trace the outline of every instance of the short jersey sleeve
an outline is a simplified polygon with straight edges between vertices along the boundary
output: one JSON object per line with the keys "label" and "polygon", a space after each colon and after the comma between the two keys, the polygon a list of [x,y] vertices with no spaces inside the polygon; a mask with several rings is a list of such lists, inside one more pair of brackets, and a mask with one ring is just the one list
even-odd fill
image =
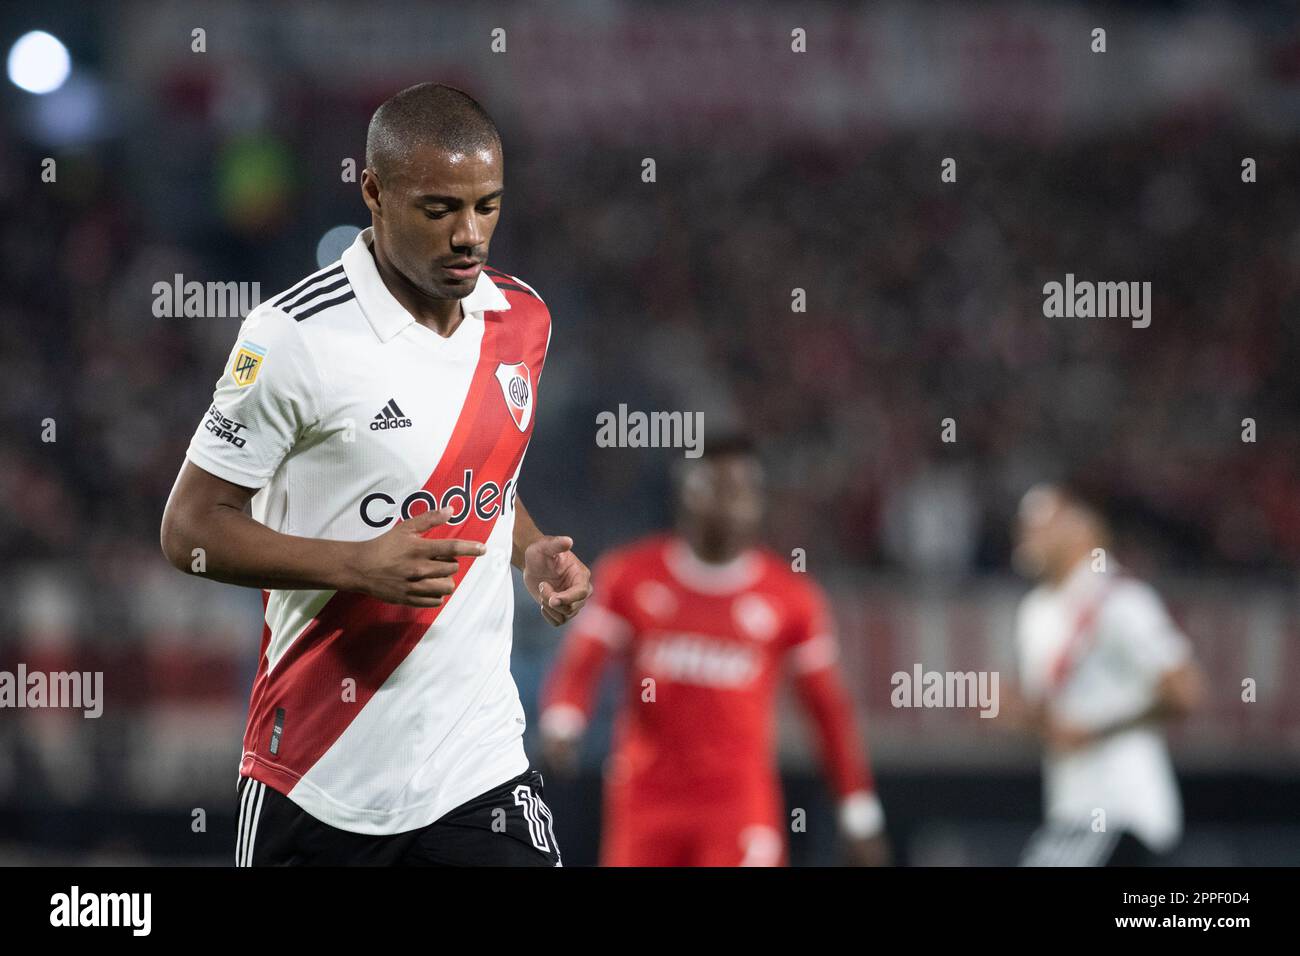
{"label": "short jersey sleeve", "polygon": [[265,486],[299,438],[319,421],[320,379],[297,323],[283,312],[268,306],[254,310],[243,322],[214,391],[212,400],[191,440],[186,456],[196,465],[217,476],[241,486],[255,489]]}
{"label": "short jersey sleeve", "polygon": [[792,588],[789,593],[796,598],[792,610],[792,616],[786,633],[788,662],[793,674],[810,673],[832,665],[838,659],[838,642],[837,631],[829,599],[821,587],[812,580],[801,577],[797,588]]}

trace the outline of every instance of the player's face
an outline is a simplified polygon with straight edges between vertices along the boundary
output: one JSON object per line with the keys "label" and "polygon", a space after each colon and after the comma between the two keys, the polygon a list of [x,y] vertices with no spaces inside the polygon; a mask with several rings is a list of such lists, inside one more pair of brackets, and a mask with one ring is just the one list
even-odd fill
{"label": "player's face", "polygon": [[1061,549],[1062,528],[1066,503],[1060,493],[1048,486],[1039,486],[1029,490],[1022,499],[1017,516],[1015,548],[1013,554],[1013,563],[1018,570],[1030,577],[1039,578],[1050,572]]}
{"label": "player's face", "polygon": [[746,456],[727,456],[718,459],[701,462],[690,467],[684,479],[681,504],[684,516],[713,546],[723,550],[734,550],[748,545],[757,535],[764,508],[763,473],[757,461]]}
{"label": "player's face", "polygon": [[[501,153],[496,148],[472,153],[454,153],[432,148],[417,152],[392,175],[392,183],[379,183],[380,197],[376,228],[383,230],[384,246],[392,263],[413,286],[431,298],[463,298],[472,291],[487,257],[490,240],[497,224],[503,190]],[[467,268],[457,266],[469,261]]]}

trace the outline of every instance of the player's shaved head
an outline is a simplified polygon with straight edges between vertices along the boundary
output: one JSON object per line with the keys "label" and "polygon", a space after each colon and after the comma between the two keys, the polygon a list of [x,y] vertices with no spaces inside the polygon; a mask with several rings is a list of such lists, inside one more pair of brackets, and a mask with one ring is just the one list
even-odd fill
{"label": "player's shaved head", "polygon": [[503,153],[498,128],[482,107],[463,91],[427,82],[401,91],[379,106],[369,124],[366,163],[361,178],[361,196],[372,214],[373,255],[384,283],[408,312],[443,335],[451,334],[464,314],[458,301],[469,295],[481,278],[504,195]]}
{"label": "player's shaved head", "polygon": [[502,144],[497,126],[480,104],[461,90],[440,84],[422,83],[403,90],[388,99],[374,113],[368,128],[366,147],[366,165],[375,172],[381,182],[389,183],[403,172],[418,153],[432,148],[451,154],[469,155],[485,151],[501,152]]}

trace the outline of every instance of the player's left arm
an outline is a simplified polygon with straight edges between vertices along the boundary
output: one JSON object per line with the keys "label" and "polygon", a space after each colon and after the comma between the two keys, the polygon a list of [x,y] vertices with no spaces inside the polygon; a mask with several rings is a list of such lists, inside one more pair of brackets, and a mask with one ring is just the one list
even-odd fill
{"label": "player's left arm", "polygon": [[1046,737],[1054,750],[1067,751],[1087,746],[1137,727],[1178,720],[1198,709],[1204,694],[1204,679],[1202,671],[1194,661],[1188,661],[1162,672],[1157,679],[1152,701],[1131,715],[1111,722],[1099,727],[1084,728],[1049,720]]}
{"label": "player's left arm", "polygon": [[572,551],[573,541],[569,536],[546,536],[537,526],[521,500],[516,495],[516,513],[512,544],[512,563],[523,572],[525,588],[538,603],[544,618],[553,625],[560,626],[575,616],[592,592],[590,570]]}
{"label": "player's left arm", "polygon": [[859,733],[852,703],[841,679],[837,664],[838,648],[833,622],[824,596],[814,584],[807,592],[808,606],[800,616],[788,655],[797,696],[814,724],[820,743],[821,754],[831,788],[837,797],[840,829],[848,844],[851,860],[861,865],[889,865],[890,853],[884,832],[884,813],[875,790],[866,743]]}

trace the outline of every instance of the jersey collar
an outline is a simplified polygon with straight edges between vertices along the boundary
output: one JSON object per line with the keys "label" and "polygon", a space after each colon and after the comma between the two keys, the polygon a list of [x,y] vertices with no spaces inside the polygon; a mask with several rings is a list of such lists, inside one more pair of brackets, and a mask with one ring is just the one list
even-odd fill
{"label": "jersey collar", "polygon": [[762,574],[762,560],[755,549],[747,549],[727,562],[719,564],[706,562],[699,558],[684,539],[674,536],[665,543],[663,560],[670,573],[682,584],[700,593],[719,595],[729,594],[751,587]]}
{"label": "jersey collar", "polygon": [[[361,309],[381,342],[388,342],[416,319],[394,298],[380,276],[370,248],[374,227],[367,227],[361,231],[349,248],[344,251],[341,260],[346,274]],[[503,311],[512,306],[485,271],[481,271],[473,290],[461,300],[463,315],[480,314],[486,311]]]}

